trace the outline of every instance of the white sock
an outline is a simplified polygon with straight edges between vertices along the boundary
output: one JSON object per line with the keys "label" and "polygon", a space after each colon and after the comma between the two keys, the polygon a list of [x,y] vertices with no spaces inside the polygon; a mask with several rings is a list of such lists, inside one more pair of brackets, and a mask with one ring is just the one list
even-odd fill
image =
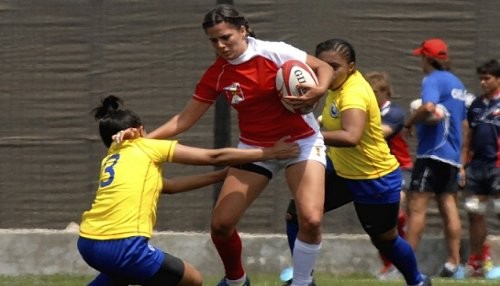
{"label": "white sock", "polygon": [[230,280],[226,278],[226,282],[231,286],[239,286],[243,285],[246,280],[246,274],[244,274],[240,279],[234,280]]}
{"label": "white sock", "polygon": [[292,286],[306,286],[313,281],[311,276],[316,259],[320,251],[321,244],[309,244],[296,239],[294,248],[293,253],[293,275]]}

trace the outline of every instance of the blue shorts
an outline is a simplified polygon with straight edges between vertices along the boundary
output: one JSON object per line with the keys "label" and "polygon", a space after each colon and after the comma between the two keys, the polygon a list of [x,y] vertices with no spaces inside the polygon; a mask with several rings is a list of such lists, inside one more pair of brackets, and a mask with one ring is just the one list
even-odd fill
{"label": "blue shorts", "polygon": [[139,284],[143,284],[151,279],[161,267],[164,260],[165,254],[160,250],[148,244],[148,238],[138,236],[129,238],[109,240],[98,240],[79,237],[77,244],[79,252],[87,264],[97,270],[111,277],[115,277],[119,280],[132,282]]}
{"label": "blue shorts", "polygon": [[390,204],[400,202],[400,195],[402,184],[402,176],[400,168],[397,168],[396,170],[382,177],[375,179],[356,180],[352,179],[345,179],[347,186],[351,191],[353,195],[353,201],[357,203],[368,204]]}
{"label": "blue shorts", "polygon": [[468,167],[466,170],[466,191],[476,195],[492,196],[496,196],[500,194],[500,168],[493,166],[495,167]]}

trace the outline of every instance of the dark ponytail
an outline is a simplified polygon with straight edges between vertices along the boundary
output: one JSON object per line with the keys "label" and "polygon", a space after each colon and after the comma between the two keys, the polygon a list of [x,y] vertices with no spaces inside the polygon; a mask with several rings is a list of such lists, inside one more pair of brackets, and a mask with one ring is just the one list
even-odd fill
{"label": "dark ponytail", "polygon": [[118,109],[120,104],[122,104],[121,99],[113,95],[110,95],[101,101],[101,105],[93,109],[94,116],[96,120],[98,120],[110,115],[111,114]]}
{"label": "dark ponytail", "polygon": [[139,128],[142,124],[141,119],[132,111],[120,108],[123,103],[121,99],[113,95],[109,95],[101,101],[101,105],[92,110],[95,119],[99,121],[99,133],[104,144],[108,147],[112,144],[112,136],[122,130],[132,127]]}

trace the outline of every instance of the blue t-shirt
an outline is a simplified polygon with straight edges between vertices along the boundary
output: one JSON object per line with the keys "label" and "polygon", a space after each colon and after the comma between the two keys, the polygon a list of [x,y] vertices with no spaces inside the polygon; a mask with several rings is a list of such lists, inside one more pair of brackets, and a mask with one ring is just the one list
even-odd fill
{"label": "blue t-shirt", "polygon": [[497,96],[489,101],[483,97],[476,98],[472,103],[467,113],[467,117],[471,130],[471,138],[470,147],[473,152],[473,156],[469,166],[474,167],[478,167],[482,166],[491,168],[492,167],[498,167],[499,164],[498,151],[500,124],[500,96]]}
{"label": "blue t-shirt", "polygon": [[450,72],[445,71],[436,70],[425,76],[422,82],[422,91],[421,96],[423,104],[430,102],[441,105],[445,110],[445,118],[436,125],[427,125],[422,123],[416,124],[418,141],[416,158],[430,158],[444,162],[459,167],[461,164],[460,157],[462,142],[462,121],[466,119],[466,109],[465,102],[469,95],[460,79]]}

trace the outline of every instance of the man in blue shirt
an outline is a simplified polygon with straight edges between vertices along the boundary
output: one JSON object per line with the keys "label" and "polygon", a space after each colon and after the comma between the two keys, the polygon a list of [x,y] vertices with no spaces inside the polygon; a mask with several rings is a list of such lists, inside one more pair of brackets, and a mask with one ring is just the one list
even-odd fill
{"label": "man in blue shirt", "polygon": [[[406,119],[405,126],[411,135],[412,125],[415,125],[418,141],[417,146],[416,159],[408,192],[408,224],[407,239],[414,249],[416,249],[425,226],[426,212],[430,197],[435,197],[439,210],[444,222],[444,229],[448,253],[447,260],[439,274],[443,277],[463,278],[463,267],[460,267],[460,255],[461,223],[457,203],[457,193],[458,189],[457,178],[461,162],[462,134],[462,125],[466,123],[466,109],[465,104],[468,94],[465,89],[464,85],[458,77],[449,71],[447,44],[441,39],[435,38],[424,41],[413,53],[421,58],[422,68],[425,75],[422,82],[421,97],[422,105]],[[443,115],[442,119],[433,124],[429,124],[427,120],[435,114],[437,106],[442,109]]]}

